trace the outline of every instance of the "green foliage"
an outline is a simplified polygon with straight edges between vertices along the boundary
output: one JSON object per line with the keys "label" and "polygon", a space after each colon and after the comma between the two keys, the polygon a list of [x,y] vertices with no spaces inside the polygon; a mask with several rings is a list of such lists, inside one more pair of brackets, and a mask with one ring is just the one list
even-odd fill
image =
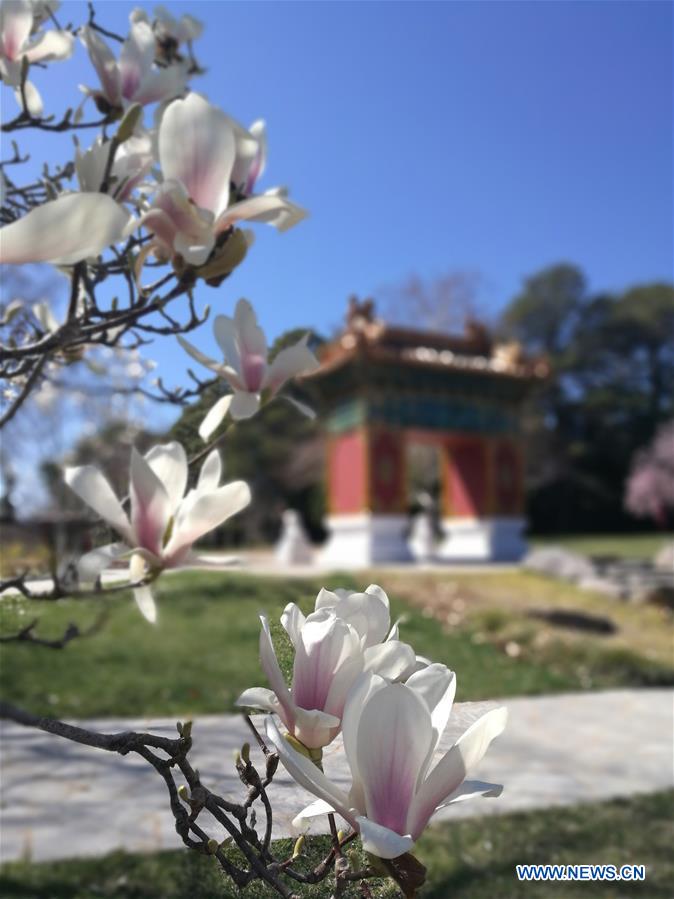
{"label": "green foliage", "polygon": [[[320,586],[362,588],[367,580],[338,574],[318,579],[284,579],[237,574],[191,572],[165,575],[159,582],[158,623],[152,627],[142,619],[130,595],[122,594],[109,602],[112,613],[106,625],[92,637],[71,642],[64,650],[54,651],[23,644],[7,644],[2,647],[4,697],[41,714],[64,717],[175,715],[186,719],[198,714],[232,712],[237,696],[247,687],[265,684],[258,657],[260,611],[269,616],[282,667],[289,676],[292,664],[292,650],[278,619],[287,602],[297,601],[305,613],[311,610]],[[506,654],[507,631],[484,634],[483,621],[468,619],[457,627],[442,626],[437,619],[392,596],[392,618],[402,616],[401,635],[416,651],[458,671],[458,701],[603,687],[674,683],[674,668],[635,650],[611,648],[597,638],[572,647],[556,639],[515,659]],[[508,596],[534,595],[538,604],[551,602],[559,589],[566,604],[587,602],[592,611],[591,601],[574,588],[531,576],[515,575],[486,578],[466,576],[466,590],[491,597],[491,604],[509,609]],[[95,619],[101,602],[62,600],[39,609],[41,635],[59,637],[71,620],[85,627]],[[0,605],[0,633],[11,633],[27,623],[29,614],[36,614],[22,599],[6,598]],[[440,578],[434,586],[424,583],[422,592],[429,599],[444,584]],[[509,612],[501,620],[509,628],[514,616]]]}
{"label": "green foliage", "polygon": [[[415,853],[428,869],[428,882],[419,892],[419,899],[593,899],[632,899],[670,899],[674,870],[671,846],[674,839],[674,792],[666,792],[590,805],[461,820],[430,828],[419,842]],[[257,899],[271,896],[268,888],[257,883],[239,893],[219,875],[215,861],[185,850],[140,855],[119,851],[97,859],[76,859],[46,863],[14,862],[0,868],[0,894],[6,899],[135,899]],[[514,865],[519,864],[645,864],[645,882],[610,883],[592,882],[518,883]],[[319,886],[293,886],[302,899],[327,899],[331,894],[329,879]],[[329,841],[316,837],[307,839],[307,866],[323,855]],[[388,881],[371,881],[373,899],[394,899],[398,894]],[[273,844],[280,858],[289,856],[293,841],[284,840]],[[362,895],[357,884],[346,892],[344,899],[354,899]]]}
{"label": "green foliage", "polygon": [[552,378],[532,397],[525,414],[525,432],[528,449],[529,515],[535,533],[613,530],[644,528],[627,514],[623,506],[623,490],[633,453],[650,442],[658,425],[674,415],[674,286],[662,283],[637,286],[620,295],[589,294],[582,271],[564,263],[544,269],[526,280],[523,291],[510,302],[502,317],[503,333],[521,341],[530,352],[546,354],[551,364]]}

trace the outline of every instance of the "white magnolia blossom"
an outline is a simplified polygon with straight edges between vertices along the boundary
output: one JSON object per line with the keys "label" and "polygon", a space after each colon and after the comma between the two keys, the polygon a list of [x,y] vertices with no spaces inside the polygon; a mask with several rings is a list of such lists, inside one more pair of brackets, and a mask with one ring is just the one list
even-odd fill
{"label": "white magnolia blossom", "polygon": [[244,129],[198,94],[190,93],[186,98],[172,101],[162,115],[158,137],[158,152],[163,181],[141,223],[154,234],[154,249],[159,256],[168,260],[177,254],[189,265],[202,266],[215,248],[219,237],[240,220],[265,221],[284,231],[305,217],[304,211],[286,199],[278,190],[244,198],[230,189],[240,179],[244,187],[255,181],[255,171],[261,171],[264,153],[260,139]]}
{"label": "white magnolia blossom", "polygon": [[[132,192],[149,172],[154,162],[152,134],[141,129],[121,144],[116,151],[111,173],[113,180],[110,192],[118,202],[124,202],[128,200]],[[105,140],[99,135],[91,146],[83,152],[76,143],[75,168],[81,192],[98,192],[103,181],[110,151],[110,142]]]}
{"label": "white magnolia blossom", "polygon": [[[188,462],[183,447],[177,442],[154,446],[145,456],[132,449],[130,471],[130,514],[129,518],[108,481],[98,469],[90,465],[65,468],[65,480],[73,491],[117,532],[122,541],[102,546],[83,556],[80,562],[80,573],[84,580],[93,580],[117,559],[130,558],[130,578],[135,582],[155,575],[164,569],[185,566],[200,560],[192,553],[192,544],[247,506],[250,501],[250,491],[246,482],[238,481],[219,486],[222,470],[220,454],[214,449],[203,463],[196,487],[185,492],[188,479]],[[152,622],[157,618],[150,585],[143,585],[134,590],[136,600],[143,615]]]}
{"label": "white magnolia blossom", "polygon": [[[207,414],[199,429],[202,439],[207,440],[220,424],[228,411],[235,420],[249,418],[259,410],[262,391],[268,390],[275,396],[287,381],[299,375],[313,371],[318,367],[318,362],[307,345],[308,333],[292,346],[281,349],[272,363],[268,363],[268,350],[266,338],[258,323],[253,307],[246,299],[239,299],[233,319],[221,314],[214,319],[214,334],[224,356],[224,362],[217,362],[204,354],[182,337],[177,336],[181,346],[196,360],[226,380],[233,392],[219,399]],[[302,411],[308,411],[302,406]]]}
{"label": "white magnolia blossom", "polygon": [[[20,89],[22,68],[25,59],[28,63],[44,63],[67,59],[72,55],[74,44],[74,37],[69,31],[53,29],[40,33],[33,33],[45,17],[48,7],[55,8],[56,4],[30,2],[30,0],[4,0],[0,5],[0,76],[3,82],[12,87],[18,104],[23,108],[23,102]],[[29,80],[24,83],[25,100],[29,113],[38,118],[43,113],[43,102],[37,89]]]}
{"label": "white magnolia blossom", "polygon": [[80,36],[100,80],[101,89],[81,88],[87,96],[91,96],[102,110],[123,109],[134,103],[146,105],[168,100],[181,94],[185,89],[188,74],[185,66],[181,64],[159,66],[155,64],[156,39],[152,29],[146,21],[134,21],[132,13],[129,37],[124,41],[117,60],[105,40],[88,24],[81,29]]}
{"label": "white magnolia blossom", "polygon": [[[377,646],[365,647],[361,633],[351,624],[328,609],[319,609],[305,618],[297,606],[292,602],[286,606],[281,621],[295,649],[291,690],[287,688],[274,650],[267,619],[261,615],[260,662],[272,689],[252,688],[245,691],[236,702],[240,705],[259,708],[277,713],[290,733],[307,748],[318,749],[329,744],[339,731],[347,697],[358,677],[365,671],[374,671],[393,680],[408,677],[415,670],[416,658],[411,647],[397,640],[390,640]],[[373,605],[381,601],[372,594],[359,594]],[[371,615],[363,608],[364,618],[377,616],[376,610]]]}
{"label": "white magnolia blossom", "polygon": [[188,14],[183,14],[179,19],[172,15],[164,5],[155,6],[153,19],[151,19],[147,12],[140,8],[133,10],[131,17],[132,22],[142,21],[152,26],[157,40],[162,45],[171,42],[177,47],[185,43],[190,43],[200,37],[203,32],[203,23]]}
{"label": "white magnolia blossom", "polygon": [[405,684],[389,682],[376,674],[367,674],[360,678],[348,698],[342,720],[344,750],[353,779],[348,794],[336,785],[303,754],[292,747],[282,735],[271,716],[266,723],[266,731],[284,765],[299,785],[319,798],[296,817],[293,825],[304,830],[312,817],[335,811],[359,832],[364,850],[382,858],[395,858],[411,850],[435,812],[452,803],[477,796],[497,797],[503,789],[500,785],[465,779],[473,773],[493,739],[503,731],[508,716],[505,708],[493,709],[474,722],[447,752],[436,759],[437,748],[447,725],[455,692],[455,676],[445,666],[434,664],[412,675]]}
{"label": "white magnolia blossom", "polygon": [[133,220],[131,214],[108,194],[92,193],[67,193],[34,208],[21,218],[0,229],[0,263],[19,264],[34,262],[49,262],[59,265],[71,265],[99,254],[107,247],[120,241]]}

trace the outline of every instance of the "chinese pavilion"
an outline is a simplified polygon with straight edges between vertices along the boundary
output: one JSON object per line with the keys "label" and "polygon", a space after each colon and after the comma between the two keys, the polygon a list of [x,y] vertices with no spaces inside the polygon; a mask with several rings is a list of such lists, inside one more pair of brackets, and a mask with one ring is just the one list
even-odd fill
{"label": "chinese pavilion", "polygon": [[327,431],[328,540],[321,561],[333,565],[362,565],[409,559],[408,540],[407,451],[412,444],[431,444],[440,456],[441,508],[443,535],[436,556],[448,560],[516,560],[524,553],[523,482],[524,456],[520,426],[521,405],[535,383],[549,374],[545,361],[526,358],[517,344],[495,344],[484,325],[469,320],[461,337],[388,325],[375,317],[374,302],[351,299],[344,333],[322,348],[320,367],[312,377],[319,388]]}

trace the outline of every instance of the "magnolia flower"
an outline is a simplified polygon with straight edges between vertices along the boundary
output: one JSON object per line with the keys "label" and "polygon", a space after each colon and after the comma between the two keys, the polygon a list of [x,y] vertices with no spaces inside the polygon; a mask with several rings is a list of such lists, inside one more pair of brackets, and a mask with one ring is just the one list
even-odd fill
{"label": "magnolia flower", "polygon": [[[200,560],[192,554],[192,546],[196,541],[248,505],[251,494],[246,483],[240,480],[220,487],[221,461],[216,449],[210,453],[202,466],[196,487],[185,492],[188,476],[188,465],[184,449],[178,442],[153,447],[144,457],[132,448],[130,472],[130,518],[125,512],[108,481],[98,469],[90,465],[65,468],[65,480],[72,490],[116,531],[123,541],[99,547],[80,559],[80,573],[85,580],[93,580],[116,559],[130,558],[130,578],[134,581],[155,577],[161,570],[187,565]],[[150,586],[144,585],[134,589],[135,597],[141,611],[151,622],[157,618]]]}
{"label": "magnolia flower", "polygon": [[129,37],[123,42],[118,61],[100,34],[86,24],[80,31],[81,40],[100,79],[101,89],[81,88],[85,94],[92,97],[101,111],[106,113],[112,110],[120,110],[133,103],[146,105],[170,99],[184,92],[187,78],[187,70],[183,65],[155,66],[155,36],[149,24],[144,21],[134,21],[132,16]]}
{"label": "magnolia flower", "polygon": [[164,180],[141,222],[154,236],[154,249],[162,258],[171,259],[175,253],[191,266],[202,266],[213,252],[220,234],[224,238],[235,223],[241,220],[265,221],[284,231],[304,218],[305,212],[277,193],[272,192],[243,199],[229,196],[233,177],[243,177],[247,184],[258,163],[260,141],[195,92],[185,98],[173,101],[162,116],[158,134],[159,160]]}
{"label": "magnolia flower", "polygon": [[131,22],[142,21],[152,26],[158,43],[166,55],[170,58],[174,55],[175,49],[184,43],[188,44],[200,37],[203,31],[203,24],[189,14],[184,14],[178,19],[171,14],[163,5],[155,6],[154,17],[152,21],[145,10],[138,8],[131,13]]}
{"label": "magnolia flower", "polygon": [[[311,749],[317,749],[329,744],[339,732],[345,703],[350,690],[362,671],[375,671],[391,679],[406,677],[414,670],[416,659],[411,647],[394,639],[378,647],[365,648],[361,634],[353,625],[326,608],[320,609],[305,618],[297,606],[291,602],[286,607],[280,620],[295,649],[291,691],[286,687],[272,643],[267,619],[261,615],[260,656],[262,666],[272,689],[252,688],[245,691],[237,701],[239,705],[259,708],[277,713],[291,734],[302,744]],[[370,596],[372,603],[380,602],[377,598]]]}
{"label": "magnolia flower", "polygon": [[406,683],[389,683],[382,677],[370,674],[359,679],[347,701],[342,722],[345,755],[351,771],[352,785],[348,794],[329,780],[305,755],[295,750],[281,734],[271,716],[266,723],[266,731],[284,765],[298,784],[319,797],[294,820],[294,827],[304,828],[311,817],[335,810],[359,833],[365,850],[381,858],[395,858],[411,850],[435,812],[455,802],[476,796],[498,796],[503,788],[499,785],[466,779],[477,767],[492,740],[504,730],[507,715],[505,707],[491,710],[474,722],[452,747],[436,761],[435,754],[449,717],[455,691],[455,677],[445,666],[434,664],[410,677]]}
{"label": "magnolia flower", "polygon": [[[258,324],[254,310],[248,300],[240,299],[236,306],[234,318],[223,315],[216,316],[214,323],[214,335],[224,355],[224,362],[220,363],[208,357],[183,338],[178,336],[179,343],[193,358],[225,379],[232,389],[233,393],[220,398],[209,411],[198,431],[203,440],[207,440],[220,424],[228,411],[236,421],[251,417],[259,410],[262,391],[269,390],[272,396],[277,394],[285,382],[298,375],[315,370],[318,366],[317,360],[307,345],[308,333],[295,344],[280,351],[272,363],[268,364],[268,350],[265,336]],[[304,406],[300,406],[301,410],[307,412]]]}
{"label": "magnolia flower", "polygon": [[[118,202],[125,202],[152,167],[154,160],[151,135],[147,132],[142,131],[125,140],[116,150],[111,174],[114,179],[111,192]],[[98,192],[102,184],[110,152],[110,142],[106,141],[99,135],[91,146],[83,152],[76,141],[75,168],[81,192]]]}
{"label": "magnolia flower", "polygon": [[121,240],[132,218],[128,211],[108,195],[99,193],[69,193],[34,208],[24,216],[0,229],[0,263],[20,264],[31,262],[49,262],[59,265],[71,265],[90,257],[97,256],[104,248]]}
{"label": "magnolia flower", "polygon": [[[13,88],[17,102],[23,109],[23,101],[21,93],[21,77],[24,60],[28,63],[45,63],[69,58],[73,53],[74,39],[70,32],[61,30],[50,30],[40,34],[32,35],[33,28],[43,19],[47,4],[34,4],[27,0],[4,0],[0,6],[0,76],[7,85]],[[24,85],[24,93],[28,112],[35,117],[39,117],[43,111],[42,99],[36,87],[27,80]]]}

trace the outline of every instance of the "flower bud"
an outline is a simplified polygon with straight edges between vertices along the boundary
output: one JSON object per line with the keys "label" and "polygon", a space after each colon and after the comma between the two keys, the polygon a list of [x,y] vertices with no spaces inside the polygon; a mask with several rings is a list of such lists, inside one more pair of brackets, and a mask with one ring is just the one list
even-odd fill
{"label": "flower bud", "polygon": [[177,788],[178,795],[184,802],[188,803],[190,798],[188,789],[183,783]]}
{"label": "flower bud", "polygon": [[220,847],[218,841],[212,838],[208,840],[207,846],[207,850],[209,854],[214,855],[217,853]]}
{"label": "flower bud", "polygon": [[131,138],[142,115],[142,107],[138,102],[129,107],[124,115],[116,133],[115,139],[119,145]]}
{"label": "flower bud", "polygon": [[293,860],[299,857],[302,853],[304,847],[305,841],[305,834],[301,834],[296,841],[293,852],[292,857]]}
{"label": "flower bud", "polygon": [[241,748],[241,757],[243,761],[246,765],[250,763],[250,744],[246,741]]}

